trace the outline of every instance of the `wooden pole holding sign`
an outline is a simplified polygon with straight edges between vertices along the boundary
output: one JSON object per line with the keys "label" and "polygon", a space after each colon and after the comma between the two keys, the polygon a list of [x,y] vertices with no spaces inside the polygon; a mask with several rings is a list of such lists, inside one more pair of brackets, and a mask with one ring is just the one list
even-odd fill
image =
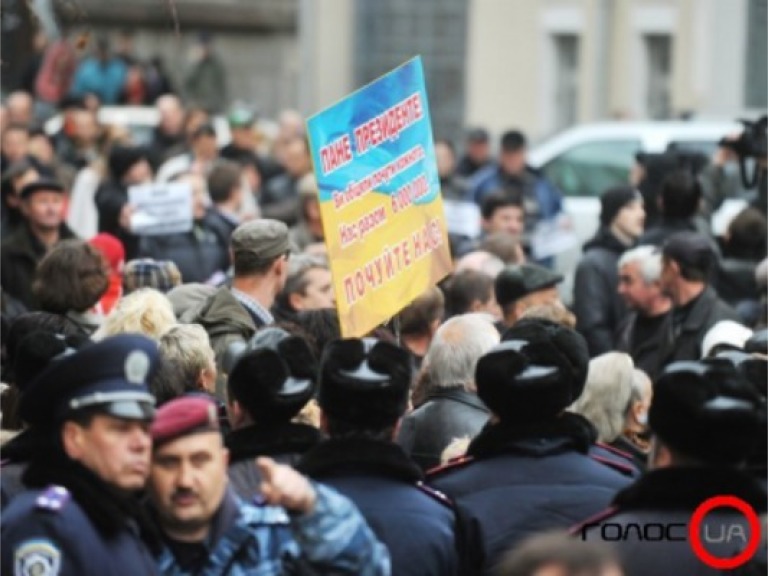
{"label": "wooden pole holding sign", "polygon": [[361,337],[398,312],[451,271],[452,267],[445,219],[434,152],[433,140],[421,57],[416,57],[309,119],[307,124],[312,158],[318,185],[322,220],[333,280],[342,335],[346,337]]}

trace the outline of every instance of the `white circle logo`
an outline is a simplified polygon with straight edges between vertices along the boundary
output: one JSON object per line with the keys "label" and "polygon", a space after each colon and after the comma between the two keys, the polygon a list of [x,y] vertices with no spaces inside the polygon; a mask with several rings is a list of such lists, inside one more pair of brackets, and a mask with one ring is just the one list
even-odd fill
{"label": "white circle logo", "polygon": [[128,382],[132,384],[140,385],[144,384],[150,367],[150,361],[148,355],[143,351],[139,350],[135,350],[128,355],[125,361],[124,368],[125,377]]}

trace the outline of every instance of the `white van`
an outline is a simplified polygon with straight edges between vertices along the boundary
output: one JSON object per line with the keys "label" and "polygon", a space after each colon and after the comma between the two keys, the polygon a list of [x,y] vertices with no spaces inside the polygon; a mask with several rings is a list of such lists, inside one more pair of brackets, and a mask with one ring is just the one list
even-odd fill
{"label": "white van", "polygon": [[[744,128],[734,121],[683,121],[611,122],[582,125],[565,131],[531,148],[528,154],[529,163],[538,169],[563,192],[565,213],[569,216],[575,233],[582,244],[594,235],[599,224],[600,194],[608,188],[628,181],[629,173],[638,152],[661,153],[672,149],[701,152],[709,157],[715,150],[720,139],[727,135],[741,132]],[[567,276],[561,292],[566,301],[570,301],[572,273],[581,255],[581,246],[562,252],[557,259],[557,269]]]}

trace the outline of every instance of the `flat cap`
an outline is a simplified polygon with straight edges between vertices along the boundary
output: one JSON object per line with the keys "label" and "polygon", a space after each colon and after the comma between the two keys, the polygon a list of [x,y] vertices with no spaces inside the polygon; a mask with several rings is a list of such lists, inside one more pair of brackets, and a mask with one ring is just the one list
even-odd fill
{"label": "flat cap", "polygon": [[26,199],[38,192],[51,192],[63,194],[65,191],[63,186],[54,180],[42,179],[27,184],[20,190],[20,196],[22,199]]}
{"label": "flat cap", "polygon": [[663,257],[676,262],[682,266],[695,269],[704,272],[709,272],[714,264],[716,257],[712,243],[709,238],[701,234],[693,232],[680,232],[670,236],[664,244],[662,250]]}
{"label": "flat cap", "polygon": [[372,338],[335,340],[326,347],[321,363],[318,402],[323,411],[337,420],[366,429],[393,425],[406,411],[412,373],[411,355],[399,346]]}
{"label": "flat cap", "polygon": [[154,415],[155,397],[149,392],[148,383],[157,367],[158,352],[156,343],[141,335],[120,334],[83,347],[76,351],[69,351],[59,358],[52,360],[47,368],[29,383],[20,401],[19,412],[23,420],[31,424],[46,427],[54,426],[83,409],[96,409],[114,417],[131,420],[151,420]]}
{"label": "flat cap", "polygon": [[268,219],[261,219],[246,222],[237,227],[232,234],[230,244],[234,253],[250,252],[260,260],[267,261],[290,251],[290,244],[288,227],[280,221]]}
{"label": "flat cap", "polygon": [[128,294],[143,288],[152,288],[161,292],[166,293],[182,284],[181,273],[174,261],[168,260],[156,260],[148,258],[130,260],[123,266],[122,281],[124,293]]}
{"label": "flat cap", "polygon": [[213,400],[204,396],[184,396],[172,400],[162,405],[157,411],[155,419],[151,427],[151,435],[155,446],[186,436],[202,432],[220,431],[217,406]]}
{"label": "flat cap", "polygon": [[495,287],[496,298],[500,306],[504,307],[529,294],[555,286],[563,280],[563,276],[538,265],[525,263],[527,264],[512,265],[505,267],[496,278]]}

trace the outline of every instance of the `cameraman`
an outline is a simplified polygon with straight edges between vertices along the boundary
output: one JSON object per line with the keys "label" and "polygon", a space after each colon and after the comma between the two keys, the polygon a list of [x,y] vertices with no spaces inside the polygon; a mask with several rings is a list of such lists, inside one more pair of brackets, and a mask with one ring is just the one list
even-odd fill
{"label": "cameraman", "polygon": [[[719,209],[726,198],[746,198],[750,205],[764,212],[768,209],[768,196],[766,172],[768,168],[766,133],[768,117],[764,116],[754,122],[742,121],[745,126],[743,133],[726,136],[719,143],[719,147],[712,159],[712,163],[704,169],[701,175],[703,198],[701,213],[708,218]],[[749,171],[746,162],[749,158],[754,167]],[[749,191],[756,187],[756,191]],[[751,178],[747,173],[751,172]]]}

